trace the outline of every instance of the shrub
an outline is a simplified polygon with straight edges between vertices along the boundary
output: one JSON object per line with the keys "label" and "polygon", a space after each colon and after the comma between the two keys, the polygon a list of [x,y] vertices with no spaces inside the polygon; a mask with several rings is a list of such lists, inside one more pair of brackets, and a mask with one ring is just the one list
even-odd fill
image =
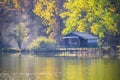
{"label": "shrub", "polygon": [[33,50],[46,49],[54,49],[55,47],[55,42],[56,44],[55,40],[46,38],[47,37],[38,37],[38,38],[33,40],[28,46],[28,49]]}

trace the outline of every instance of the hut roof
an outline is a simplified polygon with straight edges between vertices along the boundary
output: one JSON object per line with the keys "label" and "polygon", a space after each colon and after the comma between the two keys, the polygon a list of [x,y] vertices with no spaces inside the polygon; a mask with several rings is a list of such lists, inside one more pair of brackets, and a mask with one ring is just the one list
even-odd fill
{"label": "hut roof", "polygon": [[[64,38],[68,38],[73,36],[68,35],[70,34],[73,34],[77,36],[81,37],[85,39],[97,39],[97,37],[87,33],[83,32],[72,32],[64,36]],[[74,38],[75,37],[73,37],[73,38]]]}

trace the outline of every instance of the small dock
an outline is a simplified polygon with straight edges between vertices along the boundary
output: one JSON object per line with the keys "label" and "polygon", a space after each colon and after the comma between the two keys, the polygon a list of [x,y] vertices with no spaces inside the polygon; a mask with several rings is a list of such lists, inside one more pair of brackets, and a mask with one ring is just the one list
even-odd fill
{"label": "small dock", "polygon": [[91,57],[97,58],[95,57],[100,57],[100,55],[99,48],[61,48],[57,50],[60,50],[62,53],[57,56],[70,56],[83,57],[81,58],[85,57],[83,58],[88,57],[86,58]]}
{"label": "small dock", "polygon": [[66,56],[73,57],[83,57],[81,58],[85,57],[89,58],[88,57],[92,58],[95,57],[93,58],[101,57],[100,51],[98,47],[94,47],[96,48],[57,48],[53,50],[45,49],[43,49],[35,51],[37,53],[41,54],[42,52],[42,55],[55,56],[59,56],[68,57]]}

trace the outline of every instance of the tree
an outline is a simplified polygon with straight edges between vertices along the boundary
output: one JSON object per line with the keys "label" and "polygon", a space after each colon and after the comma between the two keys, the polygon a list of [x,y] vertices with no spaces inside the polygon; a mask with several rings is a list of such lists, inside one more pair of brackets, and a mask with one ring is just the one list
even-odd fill
{"label": "tree", "polygon": [[31,42],[28,46],[28,49],[33,50],[46,49],[55,49],[55,45],[56,41],[55,40],[46,38],[46,37],[41,36],[39,37],[38,37]]}
{"label": "tree", "polygon": [[53,39],[57,40],[58,43],[60,40],[61,34],[61,30],[62,30],[64,26],[61,18],[59,15],[61,12],[63,1],[64,0],[37,0],[39,1],[35,4],[35,8],[34,8],[33,12],[42,19],[42,22],[44,26],[47,26],[46,31],[46,32],[48,35],[48,37]]}
{"label": "tree", "polygon": [[[13,7],[12,6],[14,6],[14,4],[13,3],[14,1],[11,0],[2,0],[0,1],[0,49],[2,49],[2,48],[6,48],[9,44],[7,45],[4,43],[4,36],[3,36],[3,33],[5,33],[5,31],[9,27],[10,24],[13,21],[13,17],[15,15],[15,12],[14,11],[10,11],[9,9],[12,9]],[[15,0],[16,1],[16,0]]]}
{"label": "tree", "polygon": [[[0,49],[4,48],[6,45],[4,45],[4,41],[3,41],[4,39],[3,38],[4,36],[3,36],[3,33],[5,32],[6,28],[8,28],[10,23],[11,23],[12,19],[13,16],[11,15],[11,12],[9,11],[5,7],[6,6],[0,5]],[[14,14],[13,15],[14,15]]]}
{"label": "tree", "polygon": [[12,35],[16,41],[20,49],[21,49],[21,46],[23,41],[27,35],[28,30],[25,25],[26,24],[20,23],[19,24],[18,23],[12,32]]}
{"label": "tree", "polygon": [[69,1],[65,2],[64,7],[66,10],[62,13],[59,15],[64,19],[66,27],[62,32],[64,34],[66,34],[72,31],[77,31],[82,32],[84,31],[92,33],[96,35],[100,38],[102,39],[106,38],[110,38],[106,36],[108,35],[112,36],[111,37],[116,35],[119,31],[118,30],[120,22],[119,23],[120,18],[120,14],[117,13],[117,12],[120,8],[118,10],[118,6],[116,7],[115,7],[119,2],[120,4],[120,0],[116,0],[116,4],[115,3],[112,3],[115,1],[109,0],[83,0],[85,1],[81,0],[67,0]]}

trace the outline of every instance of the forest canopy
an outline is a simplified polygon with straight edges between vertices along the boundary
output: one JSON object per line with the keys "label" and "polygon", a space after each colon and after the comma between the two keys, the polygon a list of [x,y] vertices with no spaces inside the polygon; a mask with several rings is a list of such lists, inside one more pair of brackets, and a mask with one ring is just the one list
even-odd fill
{"label": "forest canopy", "polygon": [[[61,13],[61,17],[63,17],[65,21],[66,28],[62,31],[63,34],[67,34],[67,33],[75,30],[78,31],[82,32],[83,31],[87,31],[92,33],[100,37],[101,38],[105,37],[105,34],[112,34],[116,35],[118,31],[119,25],[120,14],[117,12],[119,9],[114,2],[114,5],[112,1],[113,0],[109,1],[111,0],[83,0],[85,1],[81,0],[68,0],[68,1],[64,3],[64,6],[66,10],[64,11],[66,12]],[[120,4],[120,0],[118,4],[119,7]]]}
{"label": "forest canopy", "polygon": [[[16,28],[19,23],[25,23],[25,27],[29,30],[28,31],[25,37],[28,37],[28,41],[26,43],[28,46],[33,40],[37,39],[37,37],[43,36],[49,39],[53,39],[55,40],[57,45],[60,45],[62,42],[62,36],[69,33],[73,31],[84,32],[85,32],[96,35],[101,41],[103,43],[110,45],[119,45],[120,43],[120,0],[1,0],[0,3],[0,48],[7,47],[9,46],[10,48],[10,45],[13,39],[10,38],[12,37],[7,35],[11,34],[12,36],[12,33],[10,33],[13,29],[15,26]],[[23,39],[20,43],[22,47],[22,45],[25,41]]]}

